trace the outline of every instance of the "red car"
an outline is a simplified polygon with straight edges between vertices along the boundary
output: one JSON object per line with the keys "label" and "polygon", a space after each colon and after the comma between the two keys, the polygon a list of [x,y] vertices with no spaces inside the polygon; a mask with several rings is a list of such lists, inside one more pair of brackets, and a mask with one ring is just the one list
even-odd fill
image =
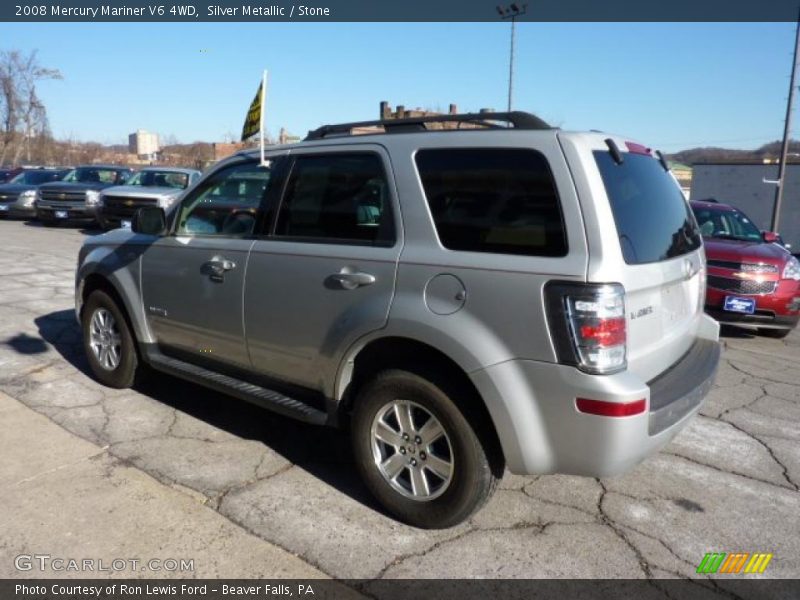
{"label": "red car", "polygon": [[760,333],[771,337],[784,338],[796,326],[800,317],[800,262],[781,245],[774,243],[779,239],[776,233],[760,231],[746,215],[734,207],[717,202],[693,201],[691,206],[703,236],[708,268],[705,311],[721,323],[757,326]]}

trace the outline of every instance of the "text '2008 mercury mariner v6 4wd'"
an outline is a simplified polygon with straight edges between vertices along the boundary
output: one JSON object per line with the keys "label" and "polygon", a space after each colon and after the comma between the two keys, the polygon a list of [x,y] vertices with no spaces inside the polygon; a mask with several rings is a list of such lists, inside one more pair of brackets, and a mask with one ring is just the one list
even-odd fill
{"label": "text '2008 mercury mariner v6 4wd'", "polygon": [[80,252],[75,304],[91,369],[104,385],[131,387],[147,365],[313,424],[346,425],[350,429],[357,466],[368,488],[393,516],[419,527],[449,527],[466,519],[488,500],[505,468],[520,474],[565,473],[598,477],[626,471],[662,447],[696,414],[713,381],[720,356],[717,323],[704,314],[705,260],[697,224],[662,156],[637,143],[606,134],[563,132],[524,112],[413,118],[323,126],[296,145],[268,148],[263,166],[255,152],[243,152],[220,163],[185,192],[169,219],[158,205],[138,209],[131,228],[86,239]]}

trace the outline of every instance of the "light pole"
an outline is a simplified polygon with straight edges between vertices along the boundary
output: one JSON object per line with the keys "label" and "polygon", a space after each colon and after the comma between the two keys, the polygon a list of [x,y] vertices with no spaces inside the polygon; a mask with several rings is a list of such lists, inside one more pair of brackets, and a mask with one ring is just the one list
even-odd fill
{"label": "light pole", "polygon": [[503,20],[511,19],[511,37],[510,50],[509,73],[508,100],[508,112],[512,111],[513,78],[514,72],[515,36],[515,23],[517,17],[526,14],[528,5],[524,3],[521,7],[517,3],[513,3],[506,7],[498,5],[497,8],[498,13]]}
{"label": "light pole", "polygon": [[789,92],[786,111],[785,122],[777,180],[777,185],[773,207],[771,222],[771,231],[777,232],[779,227],[780,213],[784,192],[784,182],[786,178],[786,164],[789,147],[791,131],[791,121],[795,89],[795,81],[798,59],[798,49],[800,46],[800,15],[796,28],[796,33],[792,67],[790,79]]}

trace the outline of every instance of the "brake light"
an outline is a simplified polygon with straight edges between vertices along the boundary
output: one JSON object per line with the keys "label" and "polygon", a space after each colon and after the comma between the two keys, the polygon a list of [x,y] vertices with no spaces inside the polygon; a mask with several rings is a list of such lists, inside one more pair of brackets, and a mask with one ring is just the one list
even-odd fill
{"label": "brake light", "polygon": [[555,282],[547,285],[548,318],[559,363],[574,365],[584,371],[595,374],[608,374],[626,369],[626,347],[627,339],[624,298],[624,288],[619,284],[584,284]]}
{"label": "brake light", "polygon": [[596,325],[584,325],[580,327],[580,337],[585,340],[590,340],[595,342],[599,347],[608,347],[626,343],[626,330],[624,318],[615,318],[602,320]]}
{"label": "brake light", "polygon": [[633,142],[627,141],[626,140],[625,144],[629,152],[639,154],[650,156],[652,156],[651,149],[641,144]]}

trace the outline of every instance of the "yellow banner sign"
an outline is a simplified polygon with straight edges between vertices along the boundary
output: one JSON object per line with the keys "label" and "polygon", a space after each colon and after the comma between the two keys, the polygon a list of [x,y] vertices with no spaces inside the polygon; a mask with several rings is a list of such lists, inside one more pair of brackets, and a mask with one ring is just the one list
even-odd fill
{"label": "yellow banner sign", "polygon": [[260,131],[263,88],[263,81],[262,81],[252,102],[248,111],[247,116],[242,129],[241,141],[245,141]]}

